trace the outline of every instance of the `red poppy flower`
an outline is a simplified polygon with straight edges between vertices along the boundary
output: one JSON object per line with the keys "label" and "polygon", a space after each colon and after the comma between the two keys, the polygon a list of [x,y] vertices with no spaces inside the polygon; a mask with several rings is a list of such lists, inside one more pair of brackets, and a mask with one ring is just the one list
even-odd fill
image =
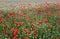
{"label": "red poppy flower", "polygon": [[42,24],[44,22],[40,21],[39,20],[38,24]]}
{"label": "red poppy flower", "polygon": [[47,2],[46,1],[46,5],[49,6],[51,4]]}
{"label": "red poppy flower", "polygon": [[13,6],[12,4],[12,10],[14,10],[16,6]]}
{"label": "red poppy flower", "polygon": [[45,8],[45,12],[49,13],[47,12],[49,12],[48,6],[43,7]]}
{"label": "red poppy flower", "polygon": [[28,6],[31,6],[30,2],[29,4],[28,2]]}
{"label": "red poppy flower", "polygon": [[13,17],[14,15],[13,11],[12,13],[9,13],[9,16]]}
{"label": "red poppy flower", "polygon": [[25,22],[21,22],[22,26],[23,25],[27,24]]}
{"label": "red poppy flower", "polygon": [[23,6],[24,9],[27,9],[27,6]]}
{"label": "red poppy flower", "polygon": [[20,16],[24,17],[26,15],[24,14],[20,14]]}
{"label": "red poppy flower", "polygon": [[31,12],[31,10],[30,10],[26,13],[30,14]]}
{"label": "red poppy flower", "polygon": [[26,32],[30,32],[29,31],[27,28],[23,30]]}
{"label": "red poppy flower", "polygon": [[51,16],[54,14],[50,13],[47,15]]}
{"label": "red poppy flower", "polygon": [[30,39],[28,37],[24,37],[24,39]]}
{"label": "red poppy flower", "polygon": [[7,28],[9,26],[5,25],[4,28]]}
{"label": "red poppy flower", "polygon": [[5,30],[3,32],[5,36],[7,33],[7,31]]}
{"label": "red poppy flower", "polygon": [[57,22],[60,23],[60,19],[58,19]]}
{"label": "red poppy flower", "polygon": [[1,17],[4,18],[4,15],[3,12]]}
{"label": "red poppy flower", "polygon": [[20,22],[15,22],[16,25],[20,24],[18,23]]}
{"label": "red poppy flower", "polygon": [[37,33],[37,29],[34,29],[34,35],[38,34]]}
{"label": "red poppy flower", "polygon": [[52,27],[53,26],[48,26],[48,29],[51,29]]}
{"label": "red poppy flower", "polygon": [[27,17],[28,21],[32,20],[31,19],[30,16]]}
{"label": "red poppy flower", "polygon": [[12,39],[18,39],[15,35]]}
{"label": "red poppy flower", "polygon": [[21,13],[25,12],[23,11],[25,10],[20,10]]}
{"label": "red poppy flower", "polygon": [[30,25],[33,27],[36,25],[33,23]]}
{"label": "red poppy flower", "polygon": [[42,4],[38,3],[38,6],[42,6]]}
{"label": "red poppy flower", "polygon": [[26,33],[28,33],[29,36],[31,33],[30,31]]}
{"label": "red poppy flower", "polygon": [[9,28],[10,32],[13,32],[12,28]]}
{"label": "red poppy flower", "polygon": [[60,37],[58,38],[59,39],[60,39]]}
{"label": "red poppy flower", "polygon": [[18,34],[19,30],[20,29],[16,29],[13,34],[15,36]]}
{"label": "red poppy flower", "polygon": [[22,6],[22,4],[19,4],[19,6]]}
{"label": "red poppy flower", "polygon": [[3,22],[2,18],[1,20],[0,18],[0,23]]}
{"label": "red poppy flower", "polygon": [[48,18],[44,15],[42,15],[43,18]]}
{"label": "red poppy flower", "polygon": [[48,23],[48,20],[46,19],[43,21],[46,23]]}

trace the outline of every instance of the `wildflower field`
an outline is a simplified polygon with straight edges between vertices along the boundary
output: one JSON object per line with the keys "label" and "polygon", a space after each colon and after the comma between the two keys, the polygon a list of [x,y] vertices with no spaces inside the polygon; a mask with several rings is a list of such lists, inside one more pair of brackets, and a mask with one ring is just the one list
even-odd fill
{"label": "wildflower field", "polygon": [[50,4],[46,3],[45,5],[41,4],[38,4],[34,6],[30,5],[32,4],[25,5],[21,4],[18,6],[13,6],[10,8],[5,9],[7,10],[4,9],[0,10],[0,39],[60,39],[60,5],[58,4]]}

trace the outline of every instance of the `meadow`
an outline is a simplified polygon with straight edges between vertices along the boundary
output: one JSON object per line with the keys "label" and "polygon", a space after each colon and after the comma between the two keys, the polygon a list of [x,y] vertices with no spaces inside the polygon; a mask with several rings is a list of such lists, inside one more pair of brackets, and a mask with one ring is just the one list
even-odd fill
{"label": "meadow", "polygon": [[4,9],[0,10],[0,39],[60,39],[60,5],[58,4],[50,3],[52,4],[47,3],[46,4],[42,5],[44,4],[38,4],[34,6],[30,5],[32,4],[25,5],[21,4],[18,6],[13,6],[10,8],[5,9],[7,10]]}

